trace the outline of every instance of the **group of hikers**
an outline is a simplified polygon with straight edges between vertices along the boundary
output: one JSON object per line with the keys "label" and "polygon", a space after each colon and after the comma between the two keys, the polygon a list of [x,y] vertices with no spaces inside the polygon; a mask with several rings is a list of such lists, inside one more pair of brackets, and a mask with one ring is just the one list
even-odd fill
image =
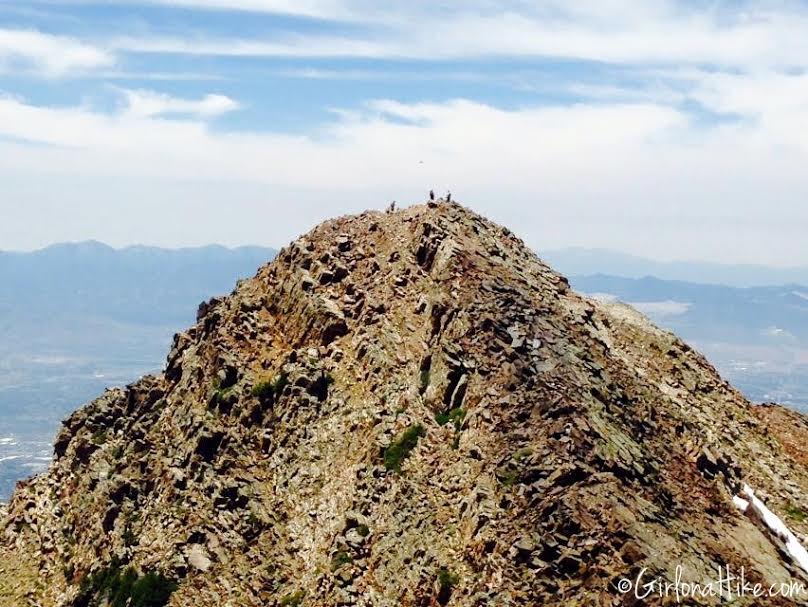
{"label": "group of hikers", "polygon": [[[386,212],[390,213],[394,212],[396,208],[396,201],[392,201],[388,207]],[[435,194],[433,190],[429,190],[429,200],[433,203],[436,199]],[[451,202],[451,191],[447,191],[447,193],[444,199],[447,203]]]}
{"label": "group of hikers", "polygon": [[[430,201],[435,201],[435,194],[433,190],[429,190],[429,197]],[[451,191],[447,191],[447,193],[445,199],[446,202],[451,202]]]}

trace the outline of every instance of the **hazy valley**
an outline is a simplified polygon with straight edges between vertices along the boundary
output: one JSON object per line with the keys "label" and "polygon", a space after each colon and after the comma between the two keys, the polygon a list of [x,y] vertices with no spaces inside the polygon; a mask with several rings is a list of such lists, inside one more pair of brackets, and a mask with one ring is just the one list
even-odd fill
{"label": "hazy valley", "polygon": [[117,251],[101,243],[62,244],[31,253],[0,252],[0,452],[0,500],[8,499],[15,482],[45,468],[51,459],[53,438],[62,419],[108,387],[128,384],[144,374],[161,370],[173,334],[193,321],[199,302],[231,291],[238,279],[252,275],[257,267],[273,257],[274,250],[254,247],[233,250],[218,246],[173,250],[137,246]]}

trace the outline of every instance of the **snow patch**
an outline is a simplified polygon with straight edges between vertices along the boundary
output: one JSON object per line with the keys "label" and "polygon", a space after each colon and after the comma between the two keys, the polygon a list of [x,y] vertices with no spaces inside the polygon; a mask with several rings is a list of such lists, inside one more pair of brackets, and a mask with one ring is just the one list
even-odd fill
{"label": "snow patch", "polygon": [[749,506],[749,502],[741,497],[736,495],[732,499],[733,503],[741,512],[745,513]]}
{"label": "snow patch", "polygon": [[770,511],[755,494],[753,489],[748,485],[744,485],[743,492],[748,500],[738,496],[733,496],[733,503],[748,515],[755,515],[773,534],[784,542],[786,551],[789,556],[808,574],[808,553],[796,537],[777,515]]}

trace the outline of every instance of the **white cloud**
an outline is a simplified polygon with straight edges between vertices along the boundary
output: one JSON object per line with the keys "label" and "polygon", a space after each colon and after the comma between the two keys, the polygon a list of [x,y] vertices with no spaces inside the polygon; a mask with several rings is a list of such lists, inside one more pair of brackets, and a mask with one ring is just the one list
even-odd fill
{"label": "white cloud", "polygon": [[[421,0],[385,5],[365,0],[139,0],[141,5],[158,4],[205,10],[212,9],[280,13],[357,24],[348,31],[307,29],[305,34],[291,26],[262,37],[221,37],[214,26],[185,35],[150,34],[148,26],[137,26],[146,33],[133,35],[126,28],[111,33],[106,41],[93,44],[31,32],[0,30],[15,38],[4,43],[0,37],[0,56],[11,47],[54,71],[111,64],[114,52],[257,57],[346,57],[384,59],[410,58],[424,61],[488,57],[561,58],[629,65],[705,65],[763,69],[808,68],[808,9],[797,2],[779,2],[775,9],[766,3],[718,3],[707,7],[700,3],[654,0],[640,3],[630,0],[575,1],[543,0],[538,2],[474,0],[437,3]],[[88,3],[93,0],[62,0],[62,4]]]}
{"label": "white cloud", "polygon": [[[489,78],[536,93],[536,104],[508,110],[467,100],[407,104],[387,99],[336,111],[332,123],[294,135],[265,132],[230,132],[208,129],[206,120],[240,107],[233,99],[220,94],[191,99],[140,90],[123,90],[127,105],[110,114],[84,107],[49,107],[0,98],[0,200],[27,200],[31,209],[48,197],[65,197],[69,205],[85,204],[106,183],[131,185],[111,198],[124,205],[145,199],[175,201],[181,194],[213,203],[217,186],[223,199],[288,200],[321,211],[330,202],[345,210],[359,204],[381,205],[387,195],[403,201],[431,188],[447,188],[503,221],[521,227],[534,245],[545,247],[575,245],[617,247],[639,253],[670,251],[670,257],[708,257],[718,260],[808,262],[799,227],[808,223],[806,167],[808,147],[808,9],[796,2],[693,3],[670,0],[589,0],[409,2],[383,5],[365,0],[139,0],[196,9],[281,13],[341,22],[296,28],[291,19],[261,38],[224,38],[215,24],[195,30],[151,29],[147,21],[113,30],[91,43],[29,31],[0,29],[0,69],[20,69],[48,75],[127,75],[132,68],[171,78],[169,65],[212,70],[238,62],[195,61],[195,56],[307,58],[332,57],[392,60],[385,63],[308,68],[299,61],[243,62],[299,77],[373,79],[385,73],[398,80],[409,76],[395,60],[451,61],[422,72],[436,78]],[[515,57],[536,68],[537,77],[512,73],[505,79],[464,59]],[[559,69],[540,73],[546,57],[602,62],[598,67]],[[18,225],[0,232],[0,242],[26,237],[24,211],[2,212]],[[582,101],[550,106],[543,92],[568,94]],[[308,216],[294,209],[274,226],[299,226]],[[77,194],[65,195],[76,182],[94,184]],[[153,54],[184,54],[183,60],[166,62]],[[244,232],[259,222],[239,226],[234,218],[228,226]]]}
{"label": "white cloud", "polygon": [[150,37],[144,38],[122,37],[108,42],[109,46],[119,51],[134,53],[145,53],[222,56],[227,57],[352,57],[384,59],[390,58],[412,56],[412,51],[403,52],[391,44],[369,40],[317,35],[312,36],[286,35],[274,41],[239,39],[219,39],[207,36],[195,38],[170,38]]}
{"label": "white cloud", "polygon": [[[162,208],[177,208],[177,196],[210,209],[211,221],[194,218],[194,238],[218,240],[222,230],[237,242],[248,240],[254,229],[264,242],[279,244],[317,218],[366,206],[380,206],[393,197],[403,202],[421,198],[425,190],[451,188],[456,196],[505,223],[516,227],[533,246],[548,248],[561,245],[614,246],[637,252],[667,250],[671,257],[708,257],[719,260],[808,262],[799,227],[808,223],[804,167],[808,161],[808,146],[781,148],[786,135],[760,122],[730,124],[702,131],[682,111],[657,103],[604,103],[527,107],[510,111],[467,100],[414,104],[379,99],[358,110],[338,112],[333,122],[307,135],[210,131],[200,116],[171,117],[153,109],[106,114],[83,107],[57,108],[38,106],[12,99],[0,99],[0,198],[7,206],[25,200],[32,216],[22,206],[2,212],[9,222],[0,233],[6,243],[34,237],[27,229],[51,197],[57,209],[83,207],[88,197],[96,201],[81,225],[82,235],[108,215],[140,221],[144,196]],[[140,235],[127,231],[122,238],[149,240],[151,226]],[[95,199],[107,190],[114,203]]]}
{"label": "white cloud", "polygon": [[78,72],[82,72],[112,66],[115,62],[115,56],[110,52],[68,37],[51,35],[34,30],[0,29],[0,71],[17,71],[32,72],[53,77],[65,76]]}
{"label": "white cloud", "polygon": [[164,94],[146,90],[131,90],[121,89],[126,101],[126,112],[131,115],[139,117],[145,117],[177,114],[204,117],[213,117],[239,109],[240,104],[234,100],[226,96],[218,94],[209,94],[199,100],[190,100],[177,98]]}
{"label": "white cloud", "polygon": [[361,0],[140,0],[140,4],[162,4],[190,8],[268,12],[356,23],[349,31],[314,28],[303,31],[290,26],[262,37],[221,37],[215,26],[185,34],[164,35],[139,26],[145,33],[135,34],[125,28],[92,45],[74,41],[71,53],[46,52],[50,66],[58,71],[60,58],[97,65],[111,63],[114,51],[138,54],[170,54],[239,57],[341,57],[379,59],[451,60],[496,57],[543,58],[547,57],[601,62],[631,66],[664,65],[717,66],[761,71],[808,68],[808,9],[797,3],[780,3],[775,11],[760,3],[721,3],[708,7],[697,3],[655,0],[639,3],[628,0],[565,2],[554,0],[527,3],[516,0],[493,3],[488,0],[453,1],[438,4],[421,0],[391,5]]}
{"label": "white cloud", "polygon": [[348,10],[349,3],[339,0],[145,0],[146,3],[169,5],[206,10],[229,10],[274,13],[326,19],[344,18],[355,14]]}
{"label": "white cloud", "polygon": [[[327,18],[349,18],[361,23],[375,23],[375,28],[360,28],[349,35],[336,36],[332,34],[280,35],[261,39],[202,37],[124,37],[110,43],[116,48],[132,52],[235,56],[405,58],[424,60],[493,57],[554,57],[631,65],[682,64],[783,68],[808,65],[808,13],[796,4],[787,5],[778,12],[752,9],[740,3],[735,8],[709,9],[697,5],[658,0],[640,3],[623,0],[604,2],[562,2],[555,0],[533,3],[513,2],[495,3],[479,0],[471,2],[428,3],[424,2],[402,3],[382,10],[368,2],[311,2],[302,5],[297,12]],[[250,0],[164,0],[168,4],[201,7],[239,8],[296,13],[296,9],[285,2]]]}
{"label": "white cloud", "polygon": [[[373,0],[28,0],[34,5],[39,4],[48,6],[119,5],[148,7],[149,6],[168,6],[191,10],[206,11],[257,13],[289,16],[327,21],[357,21],[368,22],[386,19],[385,14],[396,13],[400,7],[386,2],[384,6]],[[424,0],[412,0],[413,6]],[[21,12],[25,9],[15,8],[15,12]],[[24,12],[32,15],[31,8]]]}

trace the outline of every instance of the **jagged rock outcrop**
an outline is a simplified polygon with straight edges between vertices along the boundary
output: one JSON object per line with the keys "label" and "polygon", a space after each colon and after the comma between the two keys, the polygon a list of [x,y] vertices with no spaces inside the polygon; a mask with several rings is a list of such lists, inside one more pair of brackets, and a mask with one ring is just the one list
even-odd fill
{"label": "jagged rock outcrop", "polygon": [[[725,382],[702,356],[628,307],[593,302],[571,291],[566,280],[542,264],[515,235],[458,205],[442,203],[331,220],[294,242],[229,296],[200,305],[197,324],[175,338],[164,373],[109,392],[67,418],[55,444],[55,461],[47,473],[19,485],[0,526],[0,604],[75,607],[102,604],[115,573],[131,567],[132,576],[178,606],[387,605],[633,605],[639,601],[619,591],[618,581],[647,568],[649,575],[672,580],[680,564],[688,581],[714,580],[718,566],[746,567],[746,577],[767,584],[807,579],[763,526],[732,503],[746,483],[804,539],[808,472],[804,455],[805,424],[787,436],[774,430],[796,413],[762,413]],[[794,604],[790,599],[743,599],[735,604]],[[650,596],[642,604],[663,604],[663,598]]]}

